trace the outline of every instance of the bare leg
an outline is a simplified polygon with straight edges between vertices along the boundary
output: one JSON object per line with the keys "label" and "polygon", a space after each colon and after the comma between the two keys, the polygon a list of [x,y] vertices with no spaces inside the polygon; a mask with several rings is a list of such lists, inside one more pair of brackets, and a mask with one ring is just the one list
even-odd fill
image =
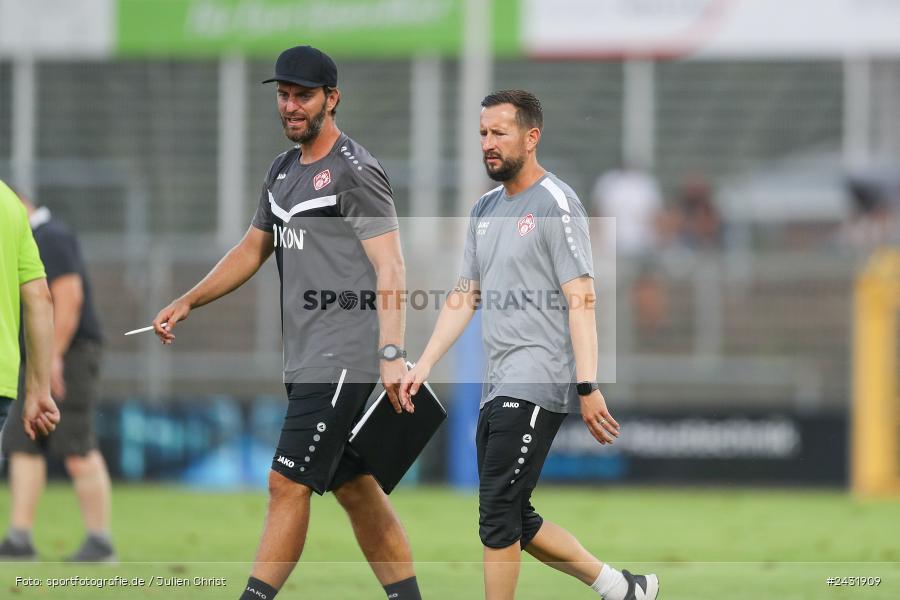
{"label": "bare leg", "polygon": [[84,456],[70,455],[65,458],[65,466],[73,482],[74,490],[78,499],[82,515],[86,528],[90,532],[108,532],[110,527],[111,497],[111,486],[109,476],[104,459],[98,450],[93,450]]}
{"label": "bare leg", "polygon": [[263,533],[251,575],[279,590],[292,571],[300,557],[305,543],[309,521],[311,488],[292,481],[274,471],[269,472],[269,503]]}
{"label": "bare leg", "polygon": [[410,546],[405,531],[387,497],[373,478],[369,475],[363,475],[346,482],[333,492],[349,517],[358,543],[379,582],[384,586],[413,577],[414,571]]}
{"label": "bare leg", "polygon": [[19,529],[31,530],[33,527],[37,505],[46,482],[46,463],[43,456],[19,452],[11,454],[10,463],[11,517],[11,527]]}
{"label": "bare leg", "polygon": [[484,568],[485,596],[486,600],[514,600],[516,587],[520,569],[520,555],[521,551],[519,541],[507,547],[500,549],[484,547]]}
{"label": "bare leg", "polygon": [[551,522],[545,520],[532,541],[525,547],[525,551],[542,562],[562,572],[575,577],[587,585],[594,584],[604,564],[587,551],[572,534],[563,528]]}

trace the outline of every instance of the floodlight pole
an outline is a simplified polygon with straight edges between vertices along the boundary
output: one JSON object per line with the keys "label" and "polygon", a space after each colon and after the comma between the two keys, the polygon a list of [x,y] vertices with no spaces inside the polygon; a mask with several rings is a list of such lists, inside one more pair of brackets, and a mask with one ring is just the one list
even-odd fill
{"label": "floodlight pole", "polygon": [[844,81],[843,144],[843,162],[845,168],[854,168],[864,166],[871,157],[871,119],[870,115],[872,106],[871,91],[871,64],[868,58],[863,56],[846,56],[843,63]]}
{"label": "floodlight pole", "polygon": [[410,230],[416,248],[428,247],[435,238],[440,210],[440,192],[442,188],[441,131],[442,102],[441,59],[434,54],[418,54],[412,60],[411,100],[410,179],[410,195],[409,214],[418,220]]}
{"label": "floodlight pole", "polygon": [[623,125],[623,139],[622,156],[625,163],[649,172],[653,172],[655,160],[655,118],[656,114],[655,99],[655,66],[653,61],[642,59],[629,59],[624,62]]}
{"label": "floodlight pole", "polygon": [[467,216],[473,204],[486,190],[477,133],[482,99],[490,90],[492,79],[492,35],[490,3],[483,0],[466,0],[464,6],[464,16],[460,68],[460,89],[457,134],[457,152],[459,159],[459,169],[457,209],[454,216]]}
{"label": "floodlight pole", "polygon": [[[492,42],[490,16],[492,3],[481,0],[465,0],[460,68],[460,88],[457,132],[458,180],[455,218],[468,216],[473,205],[486,190],[479,140],[477,133],[482,99],[490,90],[492,83]],[[448,475],[452,486],[468,489],[476,487],[478,480],[474,447],[470,438],[477,422],[481,386],[479,382],[484,374],[484,356],[481,340],[480,311],[478,311],[453,349],[452,359],[455,384],[452,391],[454,406],[450,413],[448,428],[451,441],[447,459]],[[467,218],[458,218],[453,220],[459,227],[455,233],[462,239]]]}
{"label": "floodlight pole", "polygon": [[12,78],[12,137],[12,181],[24,194],[33,196],[36,194],[35,183],[36,96],[35,60],[31,54],[23,54],[14,59]]}
{"label": "floodlight pole", "polygon": [[242,55],[236,54],[222,57],[219,64],[219,113],[217,221],[217,241],[220,247],[227,248],[235,244],[242,233],[241,228],[246,216],[243,210],[243,199],[245,191],[245,161],[247,142],[247,105],[246,60]]}

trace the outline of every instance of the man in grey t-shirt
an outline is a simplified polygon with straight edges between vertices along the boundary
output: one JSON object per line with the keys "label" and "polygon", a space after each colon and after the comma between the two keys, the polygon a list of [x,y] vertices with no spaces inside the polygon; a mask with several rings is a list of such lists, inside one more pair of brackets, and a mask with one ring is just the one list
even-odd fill
{"label": "man in grey t-shirt", "polygon": [[284,351],[284,381],[289,401],[281,436],[270,467],[268,512],[255,563],[241,600],[273,599],[301,555],[307,531],[311,494],[332,491],[347,512],[361,548],[389,598],[397,600],[421,600],[407,537],[385,494],[347,444],[350,431],[362,415],[365,404],[380,375],[396,412],[402,411],[397,392],[405,367],[403,344],[404,314],[399,298],[406,282],[391,187],[380,164],[361,146],[337,129],[334,116],[341,96],[337,86],[337,69],[330,57],[313,47],[301,46],[285,50],[276,61],[274,77],[262,83],[276,82],[278,107],[286,136],[297,145],[274,160],[262,185],[258,209],[245,236],[200,283],[157,314],[153,326],[164,345],[174,342],[173,327],[193,309],[217,299],[245,283],[274,252],[281,284],[281,311]]}
{"label": "man in grey t-shirt", "polygon": [[479,305],[482,311],[483,342],[489,359],[476,434],[479,479],[480,536],[483,544],[486,599],[505,600],[514,596],[519,570],[520,550],[526,550],[536,558],[584,582],[606,600],[655,600],[659,587],[656,575],[635,575],[604,564],[586,550],[571,533],[541,517],[529,502],[555,435],[567,413],[579,412],[592,435],[601,444],[612,444],[620,432],[595,381],[598,355],[594,309],[593,271],[586,213],[576,195],[566,184],[537,164],[536,152],[542,133],[543,117],[540,103],[534,95],[518,89],[489,94],[482,102],[481,137],[484,162],[489,177],[503,184],[483,196],[472,209],[459,281],[443,307],[433,333],[417,365],[404,377],[400,395],[406,403],[428,376],[432,367],[461,335]]}

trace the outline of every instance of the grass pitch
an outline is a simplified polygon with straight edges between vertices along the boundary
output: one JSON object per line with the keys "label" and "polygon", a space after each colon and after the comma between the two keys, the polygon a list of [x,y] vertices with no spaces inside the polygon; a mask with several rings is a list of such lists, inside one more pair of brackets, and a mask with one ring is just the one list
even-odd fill
{"label": "grass pitch", "polygon": [[[752,600],[900,599],[900,500],[858,501],[840,492],[646,488],[580,488],[540,486],[533,503],[544,517],[570,529],[600,559],[637,572],[655,571],[661,578],[661,600]],[[130,599],[134,598],[237,599],[246,581],[261,530],[266,501],[264,492],[212,493],[162,486],[115,486],[113,529],[120,565],[74,565],[57,562],[76,548],[83,533],[75,499],[67,485],[52,485],[40,505],[35,541],[43,563],[0,563],[0,598]],[[391,496],[410,536],[424,599],[482,599],[481,546],[477,535],[477,497],[441,488],[401,488]],[[303,559],[277,598],[355,599],[385,597],[354,541],[345,516],[332,496],[313,499],[310,531]],[[596,599],[588,588],[525,555],[517,599]],[[881,577],[879,586],[827,586],[828,577]],[[8,515],[8,490],[0,491],[0,515]],[[34,578],[31,586],[16,578]]]}

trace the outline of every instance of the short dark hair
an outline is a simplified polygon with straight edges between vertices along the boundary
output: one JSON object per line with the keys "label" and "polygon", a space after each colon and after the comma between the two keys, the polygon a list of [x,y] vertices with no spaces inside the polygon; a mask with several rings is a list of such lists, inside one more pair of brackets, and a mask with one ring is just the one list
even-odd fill
{"label": "short dark hair", "polygon": [[535,95],[527,91],[521,90],[501,90],[488,95],[482,100],[481,106],[486,108],[503,104],[512,104],[516,109],[516,118],[518,126],[525,129],[537,128],[543,129],[543,115],[541,103]]}
{"label": "short dark hair", "polygon": [[[326,86],[322,86],[327,102],[327,98],[331,92],[336,90],[338,88],[325,85]],[[338,99],[334,107],[331,112],[332,117],[336,117],[337,107],[341,101],[339,96]]]}

